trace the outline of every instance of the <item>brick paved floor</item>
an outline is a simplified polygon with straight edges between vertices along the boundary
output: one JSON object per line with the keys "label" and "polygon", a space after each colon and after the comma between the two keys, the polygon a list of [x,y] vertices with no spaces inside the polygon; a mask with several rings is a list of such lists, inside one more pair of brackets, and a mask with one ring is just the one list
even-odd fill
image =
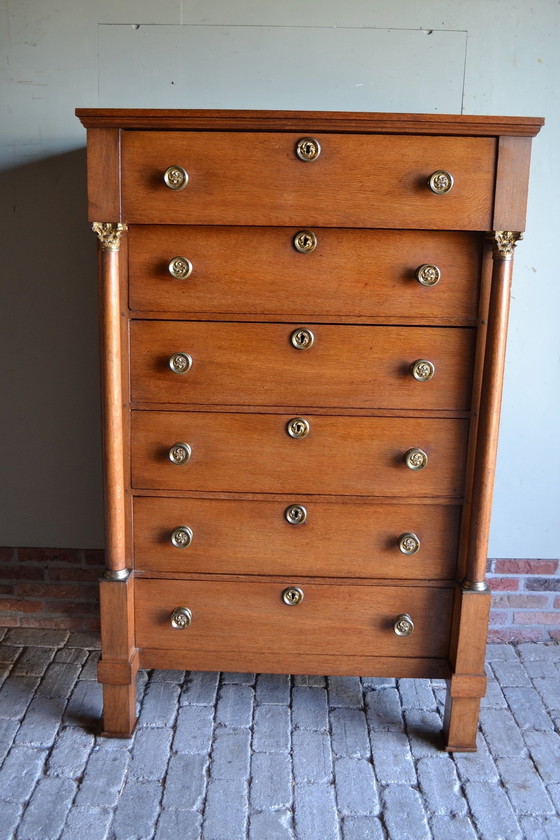
{"label": "brick paved floor", "polygon": [[95,680],[98,642],[95,637],[58,631],[0,630],[0,840],[322,840],[560,840],[560,649],[558,644],[492,645],[488,651],[489,690],[482,709],[478,753],[448,755],[438,749],[443,690],[438,681],[309,678],[225,673],[142,672],[139,677],[139,725],[132,740],[105,739],[96,735],[101,709],[100,689]]}

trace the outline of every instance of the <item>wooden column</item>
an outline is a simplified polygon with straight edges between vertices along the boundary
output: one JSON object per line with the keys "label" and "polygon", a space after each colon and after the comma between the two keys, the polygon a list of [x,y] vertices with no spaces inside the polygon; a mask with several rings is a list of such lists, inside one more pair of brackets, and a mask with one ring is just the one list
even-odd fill
{"label": "wooden column", "polygon": [[502,387],[505,359],[514,247],[521,234],[508,231],[497,231],[492,234],[494,244],[492,280],[489,308],[487,336],[483,372],[483,382],[474,471],[473,494],[468,542],[466,575],[463,587],[477,591],[483,591],[487,588],[485,583],[489,533],[502,394]]}
{"label": "wooden column", "polygon": [[121,337],[121,305],[119,250],[126,224],[93,222],[93,230],[98,236],[102,362],[103,437],[104,449],[105,495],[106,568],[100,586],[100,596],[102,639],[102,656],[98,668],[98,678],[103,685],[104,707],[104,735],[127,736],[132,733],[136,720],[136,693],[137,651],[134,644],[133,597],[134,580],[127,565],[126,538],[127,533],[125,463]]}
{"label": "wooden column", "polygon": [[461,587],[457,589],[454,616],[453,646],[450,655],[453,674],[448,686],[444,719],[444,732],[447,750],[475,751],[480,702],[486,691],[486,677],[484,671],[486,640],[491,597],[486,578],[488,543],[501,405],[502,386],[504,370],[514,248],[521,234],[507,231],[496,231],[492,234],[493,244],[493,265],[483,372],[483,378],[472,490],[472,503],[467,553],[466,575]]}
{"label": "wooden column", "polygon": [[126,550],[125,545],[126,529],[123,425],[123,396],[121,362],[120,290],[119,275],[119,251],[121,238],[126,229],[125,225],[118,223],[105,223],[93,222],[93,230],[98,236],[98,248],[100,291],[100,320],[102,355],[102,386],[105,495],[106,567],[110,573],[109,579],[119,579],[125,576],[126,564]]}

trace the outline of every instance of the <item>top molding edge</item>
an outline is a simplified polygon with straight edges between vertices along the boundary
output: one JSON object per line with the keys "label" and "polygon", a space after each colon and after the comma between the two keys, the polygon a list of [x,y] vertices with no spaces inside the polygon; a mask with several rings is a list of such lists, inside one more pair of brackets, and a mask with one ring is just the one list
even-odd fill
{"label": "top molding edge", "polygon": [[252,130],[322,132],[343,132],[496,136],[518,136],[535,137],[544,123],[544,118],[495,116],[348,112],[236,110],[144,109],[78,108],[75,113],[85,128],[100,128],[150,130],[162,129],[173,130],[227,130],[248,131]]}

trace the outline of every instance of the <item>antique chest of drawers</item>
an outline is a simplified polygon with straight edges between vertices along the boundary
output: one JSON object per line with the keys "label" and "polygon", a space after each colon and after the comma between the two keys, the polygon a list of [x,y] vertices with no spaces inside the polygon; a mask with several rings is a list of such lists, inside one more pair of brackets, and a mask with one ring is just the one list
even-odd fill
{"label": "antique chest of drawers", "polygon": [[489,601],[485,570],[513,251],[524,225],[531,138],[543,123],[539,119],[375,114],[80,109],[77,113],[88,130],[89,215],[99,239],[106,495],[107,569],[101,584],[102,650],[98,676],[104,687],[105,733],[126,736],[135,725],[135,675],[138,667],[445,678],[449,685],[444,730],[447,749],[474,750],[480,699],[485,690],[484,657]]}

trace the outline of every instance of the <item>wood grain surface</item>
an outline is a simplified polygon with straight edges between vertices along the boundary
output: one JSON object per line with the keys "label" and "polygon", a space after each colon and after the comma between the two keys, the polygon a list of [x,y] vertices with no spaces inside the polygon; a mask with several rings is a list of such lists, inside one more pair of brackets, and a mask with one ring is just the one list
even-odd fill
{"label": "wood grain surface", "polygon": [[494,206],[493,230],[506,230],[520,232],[525,231],[526,211],[531,151],[531,138],[515,137],[500,137],[498,145],[498,156],[495,199]]}
{"label": "wood grain surface", "polygon": [[[292,439],[285,430],[291,415],[137,411],[132,416],[132,486],[136,488],[270,492],[275,493],[313,493],[391,496],[462,496],[467,424],[465,420],[390,419],[382,418],[329,416],[306,413],[311,432],[303,439]],[[404,465],[403,456],[407,450],[419,446],[429,455],[428,467],[413,472]],[[193,449],[190,462],[177,466],[169,460],[168,449],[177,442],[187,443]]]}
{"label": "wood grain surface", "polygon": [[335,131],[339,132],[425,134],[494,136],[503,135],[536,136],[544,122],[543,118],[519,116],[462,115],[368,112],[343,112],[338,111],[195,109],[77,108],[75,112],[85,127],[105,127],[131,129],[152,129],[161,128],[173,130],[189,129],[287,131]]}
{"label": "wood grain surface", "polygon": [[[423,318],[438,322],[445,318],[476,320],[482,240],[480,234],[444,231],[438,232],[375,230],[316,228],[317,246],[313,253],[301,254],[294,248],[293,240],[299,228],[287,228],[220,226],[134,225],[129,228],[129,263],[130,307],[134,312],[153,311],[208,315],[223,313],[260,316],[268,314],[394,318],[412,324]],[[432,287],[421,286],[415,276],[416,269],[425,264],[435,264],[442,271],[439,283]],[[191,276],[184,280],[173,279],[167,267],[175,256],[187,257],[193,265]]]}
{"label": "wood grain surface", "polygon": [[[303,504],[296,495],[290,502],[240,500],[157,498],[134,498],[135,566],[137,570],[255,574],[295,574],[347,577],[422,579],[453,579],[455,572],[460,507],[456,505],[413,504],[403,505],[348,504],[341,501],[326,501],[320,498],[304,504],[308,517],[302,525],[291,525],[284,515],[290,504]],[[189,547],[178,549],[171,542],[171,532],[180,525],[188,525],[194,537]],[[420,550],[413,555],[404,555],[399,548],[399,537],[406,532],[413,532],[420,539]]]}
{"label": "wood grain surface", "polygon": [[[129,223],[333,226],[340,227],[378,227],[412,229],[486,230],[491,224],[494,185],[496,140],[487,138],[321,135],[322,154],[312,163],[297,159],[294,148],[302,135],[244,132],[233,135],[223,132],[134,132],[124,132],[122,140],[122,167],[123,215]],[[434,195],[426,185],[430,175],[441,168],[450,172],[456,182],[447,195]],[[162,180],[165,170],[171,165],[184,167],[190,176],[185,190],[171,191]]]}
{"label": "wood grain surface", "polygon": [[495,255],[493,261],[492,283],[489,310],[489,320],[485,350],[480,412],[473,477],[473,496],[471,508],[466,577],[470,582],[483,582],[486,576],[489,536],[499,431],[503,381],[505,366],[507,336],[513,266],[513,259],[504,259]]}
{"label": "wood grain surface", "polygon": [[[279,578],[277,582],[263,582],[248,579],[240,582],[206,581],[160,581],[138,580],[136,584],[136,642],[138,646],[213,652],[233,651],[290,653],[294,658],[300,653],[351,655],[357,651],[369,651],[380,656],[445,656],[448,650],[453,590],[417,587],[355,586],[338,583],[308,584],[301,578]],[[192,611],[192,625],[186,630],[173,630],[170,621],[171,612],[178,606],[186,606]],[[399,637],[394,633],[393,622],[396,616],[405,612],[412,617],[416,629],[409,637]],[[282,599],[283,589],[297,585],[304,591],[304,601],[297,606],[287,606]]]}
{"label": "wood grain surface", "polygon": [[127,510],[126,489],[128,484],[125,466],[128,460],[128,453],[125,449],[127,414],[123,406],[127,403],[128,377],[123,375],[122,362],[127,353],[127,345],[122,342],[121,305],[121,269],[118,250],[101,250],[98,244],[99,301],[100,336],[102,349],[101,364],[101,388],[104,465],[104,504],[106,543],[105,563],[108,569],[119,570],[126,568],[127,556]]}
{"label": "wood grain surface", "polygon": [[87,134],[88,218],[90,222],[121,222],[120,142],[121,133],[117,128],[89,128]]}
{"label": "wood grain surface", "polygon": [[[133,402],[269,406],[302,405],[371,408],[468,410],[470,402],[472,357],[474,333],[472,329],[378,327],[313,324],[258,324],[151,321],[136,321],[131,324],[131,394]],[[422,359],[429,360],[435,367],[434,377],[422,383],[411,374],[411,364]],[[174,353],[187,353],[192,359],[192,367],[185,373],[177,374],[171,370],[169,360]],[[290,337],[302,327],[314,335],[313,344],[307,349],[294,348]]]}

